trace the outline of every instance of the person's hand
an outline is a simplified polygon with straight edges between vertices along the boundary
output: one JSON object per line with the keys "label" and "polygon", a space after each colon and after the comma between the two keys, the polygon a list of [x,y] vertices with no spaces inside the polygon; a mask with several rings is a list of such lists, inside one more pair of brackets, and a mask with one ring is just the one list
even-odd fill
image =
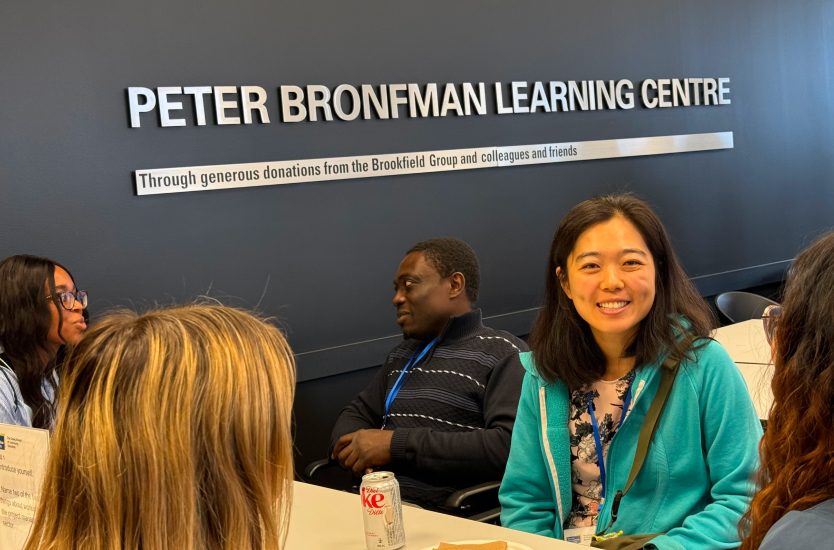
{"label": "person's hand", "polygon": [[350,470],[358,477],[370,471],[375,467],[387,464],[391,461],[390,450],[390,445],[394,430],[364,429],[342,436],[338,441],[331,455],[331,459],[336,459],[343,468]]}

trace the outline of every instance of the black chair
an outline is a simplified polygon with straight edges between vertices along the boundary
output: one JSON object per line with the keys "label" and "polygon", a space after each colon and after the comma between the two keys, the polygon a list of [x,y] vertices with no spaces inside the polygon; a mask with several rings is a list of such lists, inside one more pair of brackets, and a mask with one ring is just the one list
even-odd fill
{"label": "black chair", "polygon": [[[501,481],[491,481],[456,491],[448,497],[442,509],[436,510],[480,522],[498,524],[501,509],[498,503],[498,491]],[[317,472],[339,464],[327,458],[309,463],[303,470],[303,481],[312,482]],[[355,485],[352,492],[359,492],[359,486]]]}
{"label": "black chair", "polygon": [[733,323],[762,318],[761,317],[764,311],[769,305],[779,305],[778,303],[764,297],[751,293],[734,291],[720,294],[716,296],[715,301],[717,309]]}

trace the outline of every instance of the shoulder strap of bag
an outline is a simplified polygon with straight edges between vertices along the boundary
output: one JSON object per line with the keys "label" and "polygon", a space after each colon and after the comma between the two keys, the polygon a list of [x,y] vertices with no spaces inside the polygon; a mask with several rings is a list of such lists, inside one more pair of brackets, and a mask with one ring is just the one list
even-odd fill
{"label": "shoulder strap of bag", "polygon": [[[657,392],[643,421],[639,435],[632,467],[624,489],[616,492],[612,506],[611,519],[607,527],[600,534],[604,534],[613,524],[616,520],[621,499],[631,488],[645,461],[654,435],[658,428],[661,416],[665,406],[680,365],[680,359],[673,359],[668,357],[664,360],[661,370],[661,378]],[[695,338],[688,335],[684,350],[688,350]]]}

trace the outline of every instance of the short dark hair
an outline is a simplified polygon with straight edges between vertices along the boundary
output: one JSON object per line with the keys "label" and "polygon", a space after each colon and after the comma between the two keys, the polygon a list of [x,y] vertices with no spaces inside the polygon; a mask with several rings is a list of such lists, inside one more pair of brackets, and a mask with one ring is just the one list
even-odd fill
{"label": "short dark hair", "polygon": [[447,237],[440,237],[419,242],[410,248],[406,255],[416,252],[423,252],[427,262],[431,264],[444,279],[459,271],[464,276],[466,295],[470,303],[474,303],[478,298],[480,279],[478,259],[473,249],[460,239]]}
{"label": "short dark hair", "polygon": [[534,323],[529,342],[539,374],[548,381],[560,380],[573,390],[600,380],[605,371],[606,360],[594,337],[588,324],[579,314],[563,288],[555,269],[560,268],[560,277],[567,277],[567,260],[581,234],[593,226],[620,216],[635,226],[647,245],[655,263],[655,299],[647,316],[642,320],[638,334],[626,353],[635,357],[637,368],[653,363],[664,353],[675,359],[690,357],[679,338],[683,333],[702,338],[707,337],[714,323],[714,316],[685,273],[672,247],[670,238],[658,216],[646,203],[630,194],[598,196],[578,204],[563,218],[554,236],[547,265],[544,303]]}

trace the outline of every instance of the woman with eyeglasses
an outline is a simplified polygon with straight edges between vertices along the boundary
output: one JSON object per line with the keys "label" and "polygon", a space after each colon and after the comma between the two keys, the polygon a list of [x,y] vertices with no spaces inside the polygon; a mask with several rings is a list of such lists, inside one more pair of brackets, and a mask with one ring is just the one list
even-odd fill
{"label": "woman with eyeglasses", "polygon": [[761,464],[757,480],[759,489],[740,526],[743,539],[742,550],[772,550],[786,548],[821,548],[834,546],[834,233],[828,233],[798,255],[788,277],[782,306],[770,306],[763,317],[766,334],[771,345],[774,369],[772,382],[773,400],[766,431],[759,448]]}
{"label": "woman with eyeglasses", "polygon": [[0,423],[50,429],[54,418],[54,399],[58,382],[56,369],[60,362],[65,346],[77,344],[87,327],[87,292],[78,290],[69,271],[59,264],[46,258],[28,255],[15,255],[0,262]]}

